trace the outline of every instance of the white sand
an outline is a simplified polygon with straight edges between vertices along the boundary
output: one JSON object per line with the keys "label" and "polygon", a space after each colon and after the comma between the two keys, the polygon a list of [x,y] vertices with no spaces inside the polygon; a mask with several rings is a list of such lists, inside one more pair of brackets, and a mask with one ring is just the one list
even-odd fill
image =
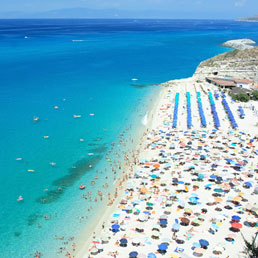
{"label": "white sand", "polygon": [[[163,88],[154,109],[148,113],[148,117],[145,121],[149,129],[148,134],[143,140],[142,150],[139,154],[139,160],[145,160],[150,163],[149,168],[144,163],[140,163],[135,166],[134,171],[143,171],[139,174],[134,173],[127,183],[127,188],[134,188],[132,195],[126,190],[119,196],[115,205],[104,214],[105,230],[100,230],[101,221],[98,225],[96,237],[91,240],[99,241],[108,236],[110,243],[101,245],[104,250],[96,255],[89,254],[95,249],[95,244],[87,242],[83,250],[76,257],[123,257],[127,258],[132,250],[139,253],[138,257],[147,257],[148,253],[153,252],[158,257],[170,257],[171,253],[179,257],[194,257],[192,247],[194,242],[204,239],[208,240],[210,244],[202,257],[245,257],[240,253],[243,249],[243,241],[241,233],[250,240],[258,228],[243,226],[240,233],[235,233],[235,239],[233,243],[225,240],[226,235],[233,233],[230,229],[231,215],[237,215],[241,217],[240,223],[243,224],[248,217],[258,222],[257,217],[244,210],[243,214],[239,214],[239,208],[227,201],[231,198],[242,196],[248,200],[247,202],[240,200],[242,209],[248,203],[254,207],[258,195],[251,195],[257,182],[258,176],[251,167],[257,165],[257,155],[253,154],[252,147],[243,152],[240,146],[241,142],[245,148],[250,136],[239,137],[239,132],[228,134],[228,130],[232,130],[230,123],[225,112],[220,98],[215,102],[222,128],[216,134],[216,139],[208,139],[214,127],[208,96],[204,93],[210,90],[214,93],[215,87],[194,83],[192,78],[170,82]],[[196,91],[200,91],[205,115],[207,122],[207,138],[202,139],[207,144],[206,148],[211,148],[209,153],[196,150],[201,138],[192,139],[182,132],[187,129],[186,95],[187,90],[191,95],[193,129],[202,131],[196,97]],[[221,202],[209,207],[207,203],[214,202],[214,188],[220,188],[227,189],[228,184],[234,177],[235,170],[225,163],[225,158],[230,158],[238,162],[248,158],[248,163],[240,174],[236,175],[237,179],[234,189],[229,188],[229,193],[222,193]],[[250,109],[244,108],[246,115],[246,119],[240,119],[237,112],[238,103],[231,104],[230,98],[226,97],[240,130],[252,135],[257,133],[256,119]],[[199,226],[181,226],[176,238],[184,240],[184,244],[179,244],[172,238],[173,234],[171,228],[177,218],[184,217],[184,209],[177,208],[181,201],[185,201],[185,207],[193,210],[188,218],[191,222],[198,217],[203,220]],[[166,154],[167,162],[171,162],[171,166],[168,170],[163,163],[155,173],[160,173],[160,179],[151,180],[151,177],[154,161],[161,158],[160,153],[161,148]],[[128,214],[121,209],[137,204],[132,211],[140,210],[140,214],[146,211],[146,202],[154,203],[153,210],[149,210],[151,214],[144,223],[137,220],[143,216],[132,213]],[[176,92],[180,93],[178,118],[178,126],[177,130],[171,128],[171,122],[173,118],[174,102]],[[209,176],[213,173],[222,176],[224,181],[221,186],[209,181]],[[164,214],[164,211],[169,212],[167,220],[167,228],[161,228],[158,224],[160,216]],[[163,256],[157,252],[159,243],[169,242],[167,253]],[[178,139],[182,139],[186,143],[191,139],[193,148],[189,150],[180,147]],[[187,202],[193,193],[198,195],[200,205],[191,205]],[[193,186],[196,182],[191,179],[197,179],[197,173],[202,173],[204,177],[203,181],[198,182],[199,188],[195,191]],[[117,233],[112,233],[110,229],[113,223],[119,223],[122,230]],[[128,238],[128,247],[121,247],[115,243],[124,237]],[[214,235],[208,232],[212,222],[219,228]],[[252,181],[253,185],[249,190],[243,187],[244,181]],[[177,178],[185,184],[172,185],[172,178]],[[208,154],[207,163],[199,159],[200,154]],[[145,185],[150,194],[140,194],[140,189]],[[218,256],[212,252],[220,245],[222,253]],[[172,206],[168,208],[171,194],[175,194],[176,198],[172,202]],[[159,130],[174,134],[168,139]],[[191,172],[185,170],[192,164],[196,169]],[[144,228],[143,234],[135,231],[135,227]],[[214,163],[218,165],[216,171],[211,171],[211,166]],[[176,247],[184,249],[183,253],[175,253]],[[160,236],[158,240],[151,238],[154,232]],[[175,143],[176,148],[172,150],[168,149],[171,143]],[[205,189],[205,184],[212,184],[210,191]],[[229,148],[232,142],[236,142],[236,149]],[[119,203],[122,199],[128,201],[124,206]],[[231,210],[223,208],[228,204],[232,206]],[[202,207],[209,211],[205,214],[201,212]],[[134,246],[132,242],[139,242],[141,246]],[[215,207],[221,207],[223,211],[216,211]],[[254,144],[256,151],[258,148],[257,140]],[[156,227],[159,228],[159,232],[151,230]],[[212,148],[223,146],[223,150]],[[253,174],[252,178],[247,177],[248,173]],[[197,161],[192,160],[195,153]],[[179,192],[187,187],[187,191]],[[228,153],[221,152],[228,149]],[[218,143],[218,140],[227,144]],[[182,152],[178,156],[176,152]],[[184,165],[179,162],[186,162]],[[96,247],[101,248],[97,243]],[[228,170],[223,172],[223,168]],[[156,144],[155,148],[152,144]]]}

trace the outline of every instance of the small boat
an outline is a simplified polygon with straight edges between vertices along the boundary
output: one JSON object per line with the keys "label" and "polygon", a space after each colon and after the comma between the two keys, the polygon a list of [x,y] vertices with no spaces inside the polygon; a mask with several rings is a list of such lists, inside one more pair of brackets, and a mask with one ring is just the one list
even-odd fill
{"label": "small boat", "polygon": [[59,107],[58,106],[54,106],[54,109],[58,109]]}
{"label": "small boat", "polygon": [[28,172],[35,172],[35,170],[29,169],[28,168]]}
{"label": "small boat", "polygon": [[55,166],[57,164],[53,162],[48,163],[52,166]]}
{"label": "small boat", "polygon": [[88,115],[93,116],[96,114],[92,113]]}
{"label": "small boat", "polygon": [[139,79],[135,78],[130,79],[133,81],[137,81]]}
{"label": "small boat", "polygon": [[34,116],[33,121],[39,121],[40,120],[39,117],[35,117]]}
{"label": "small boat", "polygon": [[22,158],[16,158],[17,162],[18,161],[22,160]]}
{"label": "small boat", "polygon": [[80,115],[73,115],[74,118],[80,118],[82,116]]}
{"label": "small boat", "polygon": [[44,139],[48,139],[50,137],[48,136],[44,136]]}
{"label": "small boat", "polygon": [[87,187],[84,185],[80,185],[79,188],[81,190],[85,189]]}

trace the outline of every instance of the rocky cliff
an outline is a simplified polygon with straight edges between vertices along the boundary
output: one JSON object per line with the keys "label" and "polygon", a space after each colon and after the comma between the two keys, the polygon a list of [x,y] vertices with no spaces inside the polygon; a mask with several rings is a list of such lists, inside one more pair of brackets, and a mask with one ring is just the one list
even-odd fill
{"label": "rocky cliff", "polygon": [[238,50],[236,49],[232,51],[216,56],[210,59],[204,61],[200,63],[195,72],[193,76],[195,80],[203,81],[207,76],[216,77],[233,77],[237,78],[253,80],[258,85],[258,47],[253,47],[253,48],[242,50]]}
{"label": "rocky cliff", "polygon": [[243,50],[248,49],[254,47],[253,45],[257,43],[256,42],[252,40],[248,39],[239,39],[235,40],[230,40],[223,43],[222,46],[223,46],[236,49]]}

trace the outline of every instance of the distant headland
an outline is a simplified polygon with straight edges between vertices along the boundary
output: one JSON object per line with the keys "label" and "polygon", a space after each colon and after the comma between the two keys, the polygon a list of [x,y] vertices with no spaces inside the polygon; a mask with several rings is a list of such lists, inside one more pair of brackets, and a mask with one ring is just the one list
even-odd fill
{"label": "distant headland", "polygon": [[241,21],[252,22],[258,22],[258,13],[257,15],[249,16],[251,17],[246,17],[238,18],[237,21]]}

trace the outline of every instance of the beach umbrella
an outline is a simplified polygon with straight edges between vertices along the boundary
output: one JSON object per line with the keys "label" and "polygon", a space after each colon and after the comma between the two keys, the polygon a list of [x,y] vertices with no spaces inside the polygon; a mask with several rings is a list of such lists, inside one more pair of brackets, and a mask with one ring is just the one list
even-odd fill
{"label": "beach umbrella", "polygon": [[120,239],[120,243],[123,244],[127,244],[128,242],[129,241],[125,238],[121,238],[123,239]]}
{"label": "beach umbrella", "polygon": [[160,166],[160,164],[158,163],[156,163],[154,164],[153,165],[154,168],[159,168]]}
{"label": "beach umbrella", "polygon": [[189,202],[193,204],[197,204],[197,198],[195,197],[190,197],[189,200]]}
{"label": "beach umbrella", "polygon": [[190,222],[191,221],[187,218],[183,217],[182,219],[181,217],[181,225],[188,225]]}
{"label": "beach umbrella", "polygon": [[215,187],[214,192],[221,193],[223,192],[223,189],[219,188],[216,188]]}
{"label": "beach umbrella", "polygon": [[242,228],[242,224],[241,224],[237,222],[233,222],[235,223],[231,223],[231,227],[235,229],[239,229]]}
{"label": "beach umbrella", "polygon": [[157,256],[153,253],[149,253],[147,256],[147,258],[156,258]]}
{"label": "beach umbrella", "polygon": [[233,217],[232,215],[232,220],[234,220],[238,221],[242,218],[236,215],[234,215]]}
{"label": "beach umbrella", "polygon": [[209,242],[208,241],[204,239],[200,239],[199,242],[202,248],[203,247],[207,247],[209,244]]}
{"label": "beach umbrella", "polygon": [[138,252],[134,251],[133,251],[129,253],[129,257],[132,258],[136,258],[138,256]]}
{"label": "beach umbrella", "polygon": [[172,231],[179,231],[180,227],[180,224],[178,223],[174,223],[172,227]]}
{"label": "beach umbrella", "polygon": [[112,229],[117,230],[120,228],[120,225],[116,224],[113,224],[112,227]]}
{"label": "beach umbrella", "polygon": [[250,188],[248,187],[252,187],[252,183],[250,182],[246,182],[245,181],[244,186]]}
{"label": "beach umbrella", "polygon": [[168,224],[167,220],[160,220],[160,224],[163,225],[167,225]]}
{"label": "beach umbrella", "polygon": [[192,213],[192,209],[188,208],[186,208],[184,209],[185,213]]}
{"label": "beach umbrella", "polygon": [[213,229],[218,230],[219,228],[220,227],[216,224],[212,223],[211,226]]}
{"label": "beach umbrella", "polygon": [[168,249],[168,248],[167,244],[161,243],[163,244],[158,245],[159,250],[163,250],[161,251],[166,250]]}

